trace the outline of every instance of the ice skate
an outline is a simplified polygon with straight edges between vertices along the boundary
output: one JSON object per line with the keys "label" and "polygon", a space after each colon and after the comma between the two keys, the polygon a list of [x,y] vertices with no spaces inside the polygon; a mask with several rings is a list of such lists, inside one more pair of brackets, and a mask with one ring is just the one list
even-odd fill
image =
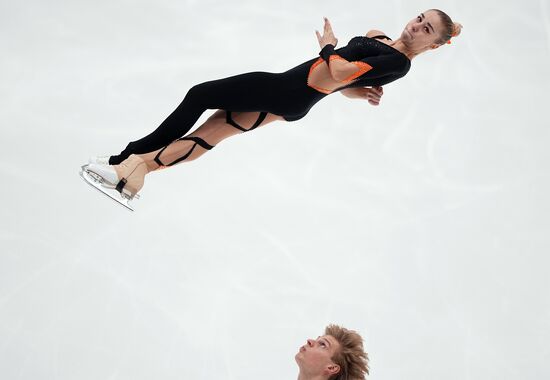
{"label": "ice skate", "polygon": [[109,165],[110,165],[109,162],[110,156],[93,156],[89,158],[88,163],[89,164]]}
{"label": "ice skate", "polygon": [[149,171],[144,161],[139,157],[135,155],[131,155],[128,159],[124,161],[119,165],[114,166],[91,163],[83,166],[80,175],[87,183],[127,208],[134,211],[134,209],[131,203],[134,199],[139,199],[138,191],[143,187],[145,173],[146,175]]}

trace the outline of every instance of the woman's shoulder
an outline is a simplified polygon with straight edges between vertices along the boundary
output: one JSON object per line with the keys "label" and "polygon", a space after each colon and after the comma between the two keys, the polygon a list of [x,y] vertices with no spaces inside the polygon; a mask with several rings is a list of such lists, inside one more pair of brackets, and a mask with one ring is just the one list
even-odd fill
{"label": "woman's shoulder", "polygon": [[384,35],[385,37],[385,33],[379,30],[370,30],[366,35],[366,37],[372,38],[376,36]]}
{"label": "woman's shoulder", "polygon": [[383,32],[379,30],[370,30],[366,35],[366,37],[380,39],[386,39],[391,41],[391,38],[389,37]]}

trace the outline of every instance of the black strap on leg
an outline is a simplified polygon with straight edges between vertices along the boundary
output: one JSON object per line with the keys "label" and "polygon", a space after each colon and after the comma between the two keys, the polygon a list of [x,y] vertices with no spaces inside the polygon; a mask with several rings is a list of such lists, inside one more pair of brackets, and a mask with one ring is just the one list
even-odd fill
{"label": "black strap on leg", "polygon": [[210,150],[215,147],[209,144],[201,138],[199,137],[193,136],[189,136],[187,137],[183,137],[175,141],[185,140],[189,140],[193,141],[197,144],[201,146],[203,148],[207,150]]}
{"label": "black strap on leg", "polygon": [[226,123],[244,132],[250,131],[256,128],[263,122],[267,115],[267,112],[260,112],[258,118],[254,124],[251,128],[247,129],[241,126],[234,121],[231,116],[231,111],[226,111]]}
{"label": "black strap on leg", "polygon": [[155,157],[154,160],[158,165],[163,166],[171,166],[183,161],[189,157],[192,153],[197,145],[198,145],[207,150],[210,150],[215,147],[209,144],[201,138],[194,136],[189,136],[187,137],[183,137],[176,140],[172,143],[183,140],[189,140],[195,143],[187,153],[183,156],[169,164],[166,165],[161,162],[160,156],[163,152],[170,144],[161,149]]}
{"label": "black strap on leg", "polygon": [[118,183],[116,187],[116,190],[120,193],[122,193],[123,189],[125,186],[127,182],[128,181],[124,178],[122,178]]}

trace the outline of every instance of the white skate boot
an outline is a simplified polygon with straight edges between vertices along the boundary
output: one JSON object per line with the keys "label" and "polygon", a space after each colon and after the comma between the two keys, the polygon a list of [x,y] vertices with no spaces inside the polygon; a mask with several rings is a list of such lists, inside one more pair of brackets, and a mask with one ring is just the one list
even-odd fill
{"label": "white skate boot", "polygon": [[109,162],[110,156],[93,156],[89,158],[88,163],[89,164],[109,165],[110,165]]}
{"label": "white skate boot", "polygon": [[145,162],[139,156],[132,155],[119,165],[114,166],[91,163],[81,167],[80,175],[87,183],[127,208],[134,211],[131,201],[139,198],[138,192],[143,186],[145,174],[149,171]]}

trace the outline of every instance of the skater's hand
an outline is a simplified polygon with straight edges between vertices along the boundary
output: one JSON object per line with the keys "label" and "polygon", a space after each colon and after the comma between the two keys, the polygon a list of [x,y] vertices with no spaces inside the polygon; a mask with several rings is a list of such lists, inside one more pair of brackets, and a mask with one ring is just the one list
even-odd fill
{"label": "skater's hand", "polygon": [[378,106],[380,103],[381,98],[383,94],[383,89],[380,85],[380,87],[366,87],[350,88],[342,90],[342,94],[350,98],[366,99],[371,105]]}
{"label": "skater's hand", "polygon": [[362,88],[366,93],[365,97],[371,105],[378,106],[380,103],[381,98],[383,94],[383,88],[380,86],[376,87],[366,88]]}
{"label": "skater's hand", "polygon": [[330,44],[334,45],[335,48],[336,46],[338,41],[335,37],[330,23],[328,19],[324,16],[324,31],[322,37],[321,34],[316,29],[316,33],[320,47],[324,48],[325,45]]}

